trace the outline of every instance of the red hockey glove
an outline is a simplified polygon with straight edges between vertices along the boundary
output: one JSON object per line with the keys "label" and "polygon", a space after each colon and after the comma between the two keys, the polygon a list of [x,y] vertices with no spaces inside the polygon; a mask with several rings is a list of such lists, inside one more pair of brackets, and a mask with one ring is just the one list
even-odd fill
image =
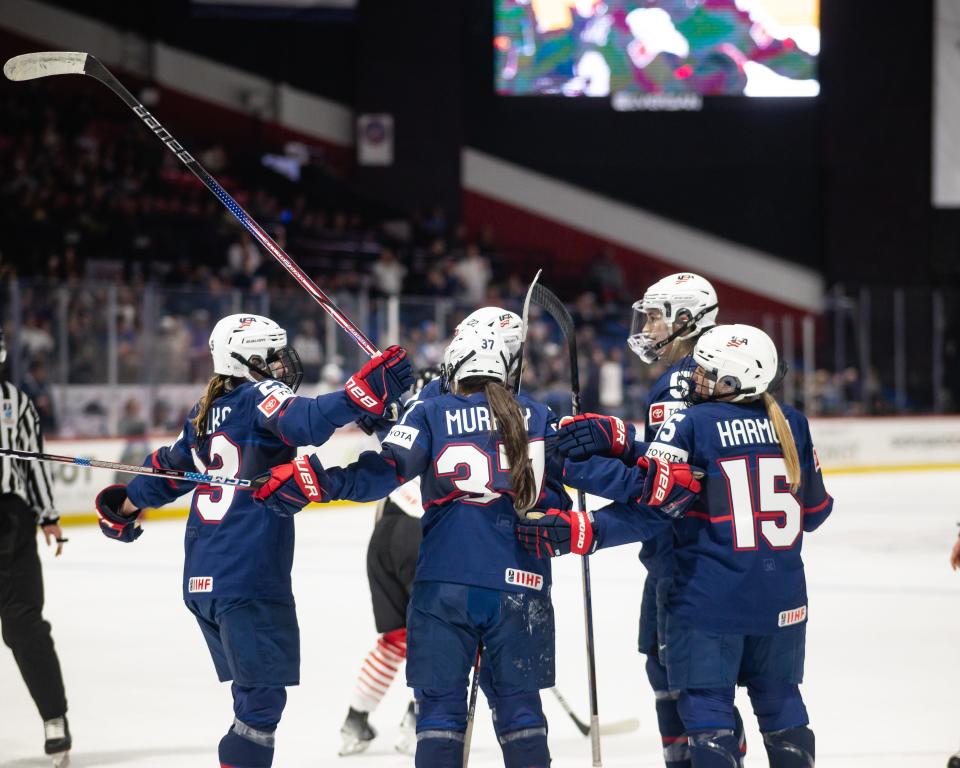
{"label": "red hockey glove", "polygon": [[290,517],[312,502],[323,503],[326,499],[320,480],[323,474],[323,468],[318,458],[312,455],[306,455],[296,458],[291,462],[273,467],[270,471],[255,478],[252,485],[256,488],[253,494],[254,499],[264,503],[267,508],[282,517]]}
{"label": "red hockey glove", "polygon": [[619,418],[600,414],[587,413],[561,419],[558,431],[557,450],[566,457],[575,460],[583,459],[596,455],[627,459],[632,445],[635,439],[635,427],[631,424],[627,424]]}
{"label": "red hockey glove", "polygon": [[412,367],[403,348],[395,345],[388,348],[370,360],[345,383],[345,391],[355,406],[377,417],[382,417],[389,406],[397,402],[402,395],[412,386],[414,379]]}
{"label": "red hockey glove", "polygon": [[548,509],[545,513],[535,512],[528,512],[526,517],[517,523],[517,533],[519,541],[526,550],[540,559],[560,556],[569,552],[582,555],[592,553],[598,547],[594,535],[594,529],[588,513],[570,510]]}
{"label": "red hockey glove", "polygon": [[636,464],[646,471],[641,495],[636,499],[638,503],[657,508],[670,518],[682,517],[692,505],[701,489],[699,478],[703,476],[703,470],[680,463],[671,464],[659,458],[641,457]]}
{"label": "red hockey glove", "polygon": [[99,520],[99,525],[103,534],[109,538],[127,543],[134,541],[142,534],[143,530],[138,523],[140,511],[131,516],[123,515],[121,511],[127,498],[126,485],[112,485],[101,490],[96,499],[95,505]]}

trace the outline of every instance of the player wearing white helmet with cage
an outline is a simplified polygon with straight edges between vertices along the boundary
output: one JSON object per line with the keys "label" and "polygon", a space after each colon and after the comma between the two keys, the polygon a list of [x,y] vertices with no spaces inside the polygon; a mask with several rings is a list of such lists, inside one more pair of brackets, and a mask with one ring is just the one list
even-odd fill
{"label": "player wearing white helmet with cage", "polygon": [[[495,712],[495,726],[507,768],[546,768],[550,761],[539,689],[553,685],[555,649],[549,563],[525,551],[515,536],[517,519],[533,506],[569,508],[560,466],[552,451],[555,415],[524,393],[514,396],[508,382],[513,361],[498,327],[480,323],[460,328],[444,353],[443,372],[450,392],[414,402],[383,441],[380,453],[364,452],[353,466],[324,469],[315,457],[309,457],[311,473],[305,481],[299,472],[289,481],[268,484],[256,494],[282,513],[291,513],[310,500],[313,487],[319,489],[319,499],[375,500],[415,477],[420,477],[424,513],[421,523],[423,535],[407,617],[407,681],[418,699],[416,765],[431,768],[461,768],[467,719],[467,682],[479,642],[485,647],[481,669],[487,667]],[[290,477],[281,467],[273,474]]]}
{"label": "player wearing white helmet with cage", "polygon": [[[649,390],[644,412],[645,429],[642,441],[635,442],[635,428],[614,417],[586,414],[563,422],[559,435],[558,450],[572,460],[567,469],[573,478],[578,471],[587,471],[585,457],[599,453],[619,458],[632,467],[670,416],[684,407],[685,385],[680,374],[700,336],[716,325],[718,310],[717,293],[708,280],[697,274],[682,272],[667,276],[649,286],[641,299],[634,303],[628,346],[644,363],[666,365],[667,369],[658,377]],[[640,560],[647,570],[641,604],[638,649],[647,656],[646,673],[656,697],[656,708],[665,764],[669,768],[690,768],[689,752],[682,722],[677,709],[677,692],[668,684],[665,666],[659,656],[660,615],[663,602],[670,587],[674,564],[672,550],[673,534],[668,530],[642,544]],[[601,488],[605,481],[593,476],[592,480]]]}
{"label": "player wearing white helmet with cage", "polygon": [[[613,503],[598,512],[592,530],[599,548],[644,538],[649,531],[637,507],[635,487],[650,479],[645,464],[670,461],[670,466],[698,468],[703,478],[697,503],[672,524],[674,563],[670,588],[660,606],[660,657],[685,730],[684,743],[692,768],[740,768],[743,764],[734,697],[736,685],[746,686],[772,768],[814,768],[815,742],[799,687],[804,671],[807,598],[801,550],[805,534],[818,528],[832,512],[833,499],[827,494],[805,416],[792,408],[779,405],[771,392],[786,373],[772,340],[760,329],[743,324],[708,329],[699,339],[679,373],[688,407],[673,414],[663,425],[638,466],[626,470],[618,459],[593,455],[586,471],[564,477],[574,487],[593,491],[599,483]],[[611,520],[633,528],[633,534],[611,540]],[[615,483],[603,465],[612,465]]]}
{"label": "player wearing white helmet with cage", "polygon": [[[200,625],[220,681],[232,680],[234,719],[219,745],[220,765],[248,768],[268,768],[273,762],[274,734],[286,701],[286,687],[299,683],[299,634],[290,578],[294,543],[293,519],[271,515],[254,502],[250,489],[138,477],[125,486],[115,485],[102,490],[95,501],[103,533],[111,539],[130,543],[142,534],[138,519],[143,509],[159,507],[186,493],[193,492],[185,536],[183,598]],[[299,445],[322,445],[336,429],[364,414],[379,416],[407,390],[413,378],[404,350],[393,346],[372,359],[346,383],[344,390],[312,398],[295,396],[303,375],[298,355],[288,344],[286,331],[267,317],[240,313],[220,319],[209,336],[214,374],[173,444],[155,451],[144,462],[157,467],[208,472],[235,478],[253,478],[279,463],[289,467]]]}

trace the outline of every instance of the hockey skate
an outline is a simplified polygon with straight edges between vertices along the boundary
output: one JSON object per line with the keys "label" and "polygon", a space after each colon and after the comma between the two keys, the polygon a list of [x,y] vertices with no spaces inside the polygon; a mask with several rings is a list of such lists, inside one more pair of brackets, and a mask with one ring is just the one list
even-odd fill
{"label": "hockey skate", "polygon": [[376,732],[368,722],[369,713],[359,711],[351,707],[340,731],[342,741],[342,745],[338,755],[347,756],[360,753],[366,750],[376,736]]}
{"label": "hockey skate", "polygon": [[51,757],[54,768],[67,768],[70,762],[69,757],[69,751],[72,745],[72,741],[66,716],[62,716],[45,721],[44,726],[45,741],[44,752]]}
{"label": "hockey skate", "polygon": [[397,752],[411,756],[415,755],[417,739],[416,736],[416,727],[415,704],[411,701],[401,721],[399,728],[399,733],[394,745]]}

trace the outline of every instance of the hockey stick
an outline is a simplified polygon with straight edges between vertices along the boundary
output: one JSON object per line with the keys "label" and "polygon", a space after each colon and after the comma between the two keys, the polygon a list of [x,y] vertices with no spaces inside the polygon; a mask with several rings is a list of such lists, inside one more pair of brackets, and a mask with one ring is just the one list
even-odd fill
{"label": "hockey stick", "polygon": [[528,329],[529,311],[534,292],[543,270],[539,268],[529,287],[523,304],[521,322],[521,340],[518,352],[518,362],[517,379],[515,383],[515,393],[519,393],[521,387],[524,357],[523,354],[525,346]]}
{"label": "hockey stick", "polygon": [[10,81],[22,81],[57,75],[76,74],[89,75],[111,89],[217,198],[239,222],[289,273],[311,296],[356,342],[370,357],[376,356],[380,351],[366,336],[315,283],[172,135],[119,81],[110,71],[91,54],[80,52],[36,52],[13,57],[4,64],[4,73]]}
{"label": "hockey stick", "polygon": [[[602,766],[597,690],[596,667],[592,607],[592,594],[588,555],[581,556],[586,649],[587,653],[590,708],[590,731],[593,765],[597,767]],[[581,411],[577,347],[574,323],[569,311],[554,293],[542,285],[537,284],[532,290],[532,300],[554,318],[566,339],[570,360],[572,414],[577,416]],[[585,493],[578,489],[578,506],[581,511],[586,511]]]}
{"label": "hockey stick", "polygon": [[[476,660],[474,666],[469,699],[467,724],[464,741],[463,768],[467,768],[478,695],[480,667],[483,647],[482,640],[478,644]],[[515,391],[519,394],[523,365],[523,351],[527,333],[529,310],[534,290],[542,270],[538,270],[528,289],[524,302],[522,313],[521,341],[518,353],[518,361],[517,380],[515,384]]]}
{"label": "hockey stick", "polygon": [[[255,481],[244,479],[226,477],[197,472],[126,464],[81,457],[75,457],[44,453],[37,453],[4,448],[0,448],[0,456],[7,456],[21,460],[71,464],[81,466],[109,469],[129,474],[142,475],[167,478],[175,481],[201,483],[215,485],[251,488],[255,486]],[[263,482],[270,478],[264,475]],[[257,487],[263,483],[256,483]]]}
{"label": "hockey stick", "polygon": [[478,697],[480,667],[483,648],[483,644],[480,640],[478,644],[476,658],[474,666],[469,699],[468,710],[467,728],[464,735],[463,768],[468,768],[469,755],[472,738],[472,734],[477,701]]}
{"label": "hockey stick", "polygon": [[[601,735],[616,735],[631,732],[639,729],[640,721],[634,718],[601,724],[600,731]],[[579,718],[559,691],[557,687],[549,688],[564,710],[573,722],[582,735],[587,736],[590,734],[590,726]]]}

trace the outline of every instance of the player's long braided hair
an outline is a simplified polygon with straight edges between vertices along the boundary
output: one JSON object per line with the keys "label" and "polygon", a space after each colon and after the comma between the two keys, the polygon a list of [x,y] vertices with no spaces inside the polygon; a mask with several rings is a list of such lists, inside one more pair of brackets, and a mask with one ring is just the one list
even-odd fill
{"label": "player's long braided hair", "polygon": [[458,391],[465,394],[480,391],[484,392],[497,426],[490,425],[493,435],[498,432],[504,443],[506,456],[510,466],[511,485],[514,493],[514,508],[521,518],[537,501],[536,480],[529,457],[529,440],[525,418],[516,399],[503,383],[495,379],[484,377],[472,377],[458,382]]}
{"label": "player's long braided hair", "polygon": [[776,399],[768,392],[764,392],[762,396],[768,417],[773,425],[783,453],[791,493],[795,493],[799,490],[801,483],[801,469],[795,439],[788,423]]}
{"label": "player's long braided hair", "polygon": [[209,412],[214,402],[229,391],[232,387],[232,377],[216,373],[209,381],[203,395],[200,400],[197,413],[191,421],[195,431],[197,444],[201,444],[205,440],[206,423]]}

